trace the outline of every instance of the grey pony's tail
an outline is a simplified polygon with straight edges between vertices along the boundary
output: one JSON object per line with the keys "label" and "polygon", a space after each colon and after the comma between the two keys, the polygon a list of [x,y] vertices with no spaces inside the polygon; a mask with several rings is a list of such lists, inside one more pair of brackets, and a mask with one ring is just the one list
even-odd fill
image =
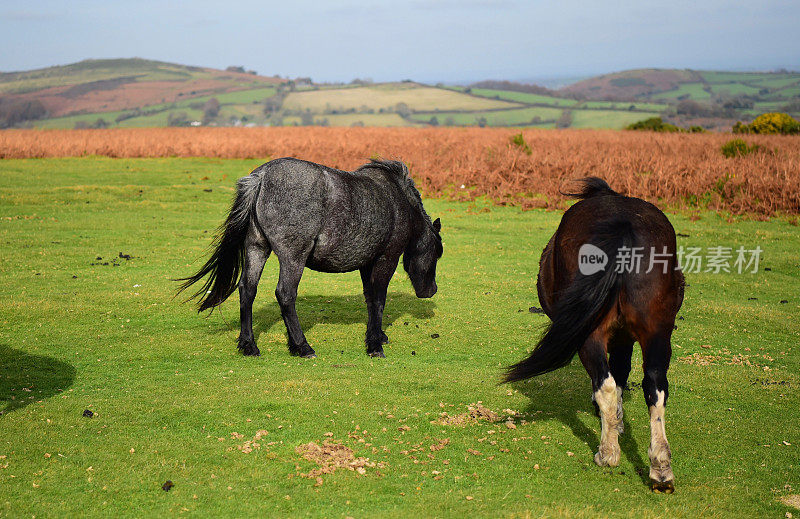
{"label": "grey pony's tail", "polygon": [[182,282],[178,294],[208,276],[201,289],[192,295],[189,299],[199,298],[198,312],[213,308],[223,303],[236,289],[244,266],[245,252],[245,239],[252,219],[255,219],[255,209],[261,186],[261,173],[260,170],[238,180],[237,193],[226,221],[220,227],[214,240],[214,251],[208,260],[195,275],[177,280]]}

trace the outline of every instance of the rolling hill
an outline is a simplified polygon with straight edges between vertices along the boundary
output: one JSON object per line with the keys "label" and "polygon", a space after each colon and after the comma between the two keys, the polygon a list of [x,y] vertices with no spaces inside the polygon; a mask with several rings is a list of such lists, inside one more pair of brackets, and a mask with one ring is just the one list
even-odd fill
{"label": "rolling hill", "polygon": [[505,81],[484,81],[468,87],[420,84],[410,81],[376,84],[357,80],[350,84],[319,85],[306,78],[292,80],[262,76],[235,66],[223,70],[136,59],[88,60],[73,64],[23,72],[0,73],[0,127],[87,128],[154,126],[239,126],[321,125],[342,126],[469,126],[622,128],[629,124],[655,115],[682,126],[700,125],[710,129],[728,130],[736,120],[747,121],[766,111],[782,111],[800,116],[800,72],[749,73],[656,69],[631,70],[587,79],[556,90]]}

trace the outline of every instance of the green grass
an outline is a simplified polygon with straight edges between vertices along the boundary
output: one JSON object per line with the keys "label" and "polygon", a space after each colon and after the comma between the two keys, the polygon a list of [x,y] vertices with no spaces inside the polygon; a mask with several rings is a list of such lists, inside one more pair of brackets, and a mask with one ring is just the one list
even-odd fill
{"label": "green grass", "polygon": [[735,96],[740,95],[758,95],[761,88],[738,83],[732,83],[730,84],[716,84],[711,86],[711,89],[714,94],[726,94]]}
{"label": "green grass", "polygon": [[[267,88],[257,88],[226,93],[207,97],[202,99],[204,102],[212,97],[216,97],[221,104],[244,104],[260,102],[270,97],[276,93],[276,89],[272,86]],[[198,100],[194,99],[189,102],[197,102]]]}
{"label": "green grass", "polygon": [[394,113],[384,113],[366,114],[352,113],[350,114],[333,114],[319,115],[315,116],[315,123],[318,124],[323,120],[327,120],[329,125],[334,126],[351,126],[358,123],[363,123],[364,126],[381,127],[397,127],[414,126],[414,124],[409,122],[398,114]]}
{"label": "green grass", "polygon": [[543,95],[522,92],[475,88],[471,88],[471,94],[478,96],[498,99],[529,104],[539,104],[564,107],[569,106],[574,106],[578,102],[571,99],[566,99]]}
{"label": "green grass", "polygon": [[686,83],[681,85],[676,89],[651,95],[651,97],[655,99],[675,99],[683,96],[688,95],[690,99],[697,100],[710,100],[711,94],[703,89],[704,85],[701,83]]}
{"label": "green grass", "polygon": [[128,111],[115,111],[111,112],[105,112],[68,116],[34,121],[33,125],[35,128],[50,129],[70,129],[74,128],[76,123],[80,121],[89,123],[93,123],[99,119],[103,119],[112,127],[118,125],[115,121],[117,116]]}
{"label": "green grass", "polygon": [[138,117],[124,120],[117,125],[120,127],[160,127],[167,126],[170,114],[176,114],[181,112],[185,113],[190,121],[195,120],[202,121],[203,117],[203,110],[192,109],[188,108],[180,108],[156,113],[151,115]]}
{"label": "green grass", "polygon": [[441,125],[446,125],[448,119],[452,119],[454,125],[469,126],[477,126],[480,118],[485,118],[487,126],[539,126],[543,123],[532,123],[534,117],[539,117],[541,121],[554,121],[560,116],[563,110],[558,108],[542,107],[530,107],[508,110],[463,113],[455,112],[413,114],[412,119],[422,122],[428,122],[434,115]]}
{"label": "green grass", "polygon": [[302,92],[294,92],[288,95],[283,105],[283,109],[298,110],[309,110],[314,113],[322,113],[327,110],[336,110],[357,109],[364,107],[375,109],[394,110],[398,103],[405,103],[413,111],[447,111],[458,110],[471,111],[502,108],[514,108],[515,104],[499,100],[484,99],[441,88],[426,87],[413,84],[383,84],[367,87],[317,90]]}
{"label": "green grass", "polygon": [[667,109],[668,105],[662,104],[635,102],[603,101],[588,101],[580,104],[579,108],[601,108],[617,110],[629,110],[630,105],[634,107],[634,110],[643,111],[657,111],[659,112]]}
{"label": "green grass", "polygon": [[606,128],[619,129],[623,128],[629,124],[652,117],[658,116],[658,113],[602,110],[573,110],[572,113],[573,118],[571,127],[576,128]]}
{"label": "green grass", "polygon": [[793,98],[800,98],[800,86],[791,86],[772,93],[764,97],[771,99],[783,99],[790,100]]}
{"label": "green grass", "polygon": [[699,72],[708,83],[755,83],[776,78],[777,74],[771,73],[759,73],[737,72],[723,72],[703,71]]}
{"label": "green grass", "polygon": [[[758,274],[688,274],[686,300],[674,333],[667,429],[673,452],[677,489],[673,496],[651,495],[640,473],[647,476],[648,416],[639,390],[626,394],[621,466],[602,470],[591,462],[599,437],[599,422],[592,414],[589,379],[578,361],[561,370],[513,387],[496,385],[503,367],[525,356],[548,320],[527,310],[537,302],[535,283],[539,254],[560,220],[560,213],[426,199],[429,214],[442,218],[445,252],[438,269],[439,292],[432,300],[417,300],[402,269],[391,283],[386,307],[387,359],[371,360],[363,353],[365,311],[358,274],[304,274],[297,306],[307,337],[321,357],[310,362],[288,356],[284,328],[273,294],[278,264],[273,256],[266,265],[254,311],[261,358],[243,358],[234,351],[238,326],[237,295],[209,318],[174,299],[175,277],[192,274],[204,260],[213,230],[226,216],[236,178],[246,174],[262,160],[162,159],[119,160],[91,158],[0,161],[0,365],[0,515],[12,516],[152,517],[185,513],[196,516],[430,517],[564,516],[673,517],[782,517],[789,509],[777,499],[800,488],[798,413],[800,311],[799,234],[786,220],[728,222],[714,214],[670,215],[684,246],[761,246],[766,252]],[[315,466],[294,452],[299,444],[324,441],[326,434],[384,468],[368,468],[365,476],[344,469],[323,477],[323,486],[299,476]],[[441,412],[457,415],[477,401],[505,416],[508,408],[522,413],[514,428],[483,422],[461,428],[434,423]],[[247,455],[235,448],[262,428],[268,432],[259,449]],[[710,366],[687,363],[690,355],[715,355]],[[641,355],[636,352],[630,381],[641,380]],[[98,256],[121,266],[92,265]],[[429,448],[444,438],[450,443],[438,452]],[[176,484],[169,493],[160,488],[167,478]],[[81,417],[84,408],[96,412],[94,419]]]}
{"label": "green grass", "polygon": [[769,88],[783,88],[787,86],[795,84],[800,82],[800,75],[796,75],[792,76],[773,79],[761,80],[757,82],[758,86]]}

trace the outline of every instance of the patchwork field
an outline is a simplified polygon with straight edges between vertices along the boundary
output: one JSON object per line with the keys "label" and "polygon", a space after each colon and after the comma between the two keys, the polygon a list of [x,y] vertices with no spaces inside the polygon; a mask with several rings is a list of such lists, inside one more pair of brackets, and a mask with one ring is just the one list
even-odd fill
{"label": "patchwork field", "polygon": [[284,102],[283,108],[290,110],[308,110],[315,113],[365,108],[374,110],[395,111],[399,102],[407,105],[408,109],[415,111],[450,111],[454,110],[469,111],[516,107],[513,103],[469,96],[452,90],[422,86],[414,84],[385,84],[380,86],[333,89],[324,89],[290,93]]}
{"label": "patchwork field", "polygon": [[[565,517],[784,517],[800,493],[797,419],[800,327],[800,241],[796,227],[782,217],[765,223],[742,218],[733,223],[709,211],[669,213],[683,247],[759,246],[765,251],[756,274],[688,274],[686,299],[675,332],[666,425],[674,456],[676,494],[652,495],[647,486],[648,417],[637,381],[641,380],[640,353],[634,352],[631,392],[626,392],[621,466],[602,470],[591,461],[599,439],[599,422],[592,413],[589,378],[578,363],[524,384],[497,386],[502,368],[526,355],[548,319],[528,310],[538,305],[535,284],[539,254],[558,223],[561,212],[500,207],[483,200],[456,202],[424,196],[429,214],[442,219],[445,251],[438,270],[439,293],[431,300],[417,300],[402,270],[391,283],[386,309],[387,359],[370,359],[363,353],[365,311],[358,274],[304,274],[297,311],[319,359],[301,360],[288,356],[283,322],[272,294],[277,276],[277,259],[268,260],[254,311],[261,358],[244,358],[236,353],[238,296],[207,318],[175,298],[173,278],[191,273],[203,262],[214,230],[228,210],[236,179],[264,161],[266,153],[244,159],[196,158],[117,159],[101,157],[0,160],[0,476],[0,515],[136,517],[189,514],[198,516]],[[412,133],[418,146],[434,134],[445,143],[429,164],[419,161],[403,134],[378,132],[351,154],[413,157],[415,178],[427,188],[442,170],[457,184],[471,156],[442,164],[442,150],[463,148],[456,134]],[[139,146],[140,132],[78,133],[87,145],[110,146],[109,135]],[[327,154],[326,135],[340,147],[364,134],[349,132],[305,133],[305,138]],[[526,133],[540,160],[559,161],[559,151],[536,133]],[[649,196],[634,176],[608,178],[614,187]],[[589,151],[632,144],[599,134]],[[693,148],[686,140],[657,140],[667,153]],[[487,145],[500,155],[510,132],[496,132]],[[266,142],[277,134],[250,134],[246,142]],[[767,141],[788,155],[791,140]],[[203,145],[208,134],[186,133],[188,140]],[[327,158],[348,168],[356,158]]]}
{"label": "patchwork field", "polygon": [[[656,114],[680,126],[699,125],[712,131],[728,131],[737,120],[748,121],[765,112],[765,103],[771,104],[768,110],[784,112],[800,118],[800,74],[794,72],[750,73],[657,69],[630,70],[586,79],[553,91],[531,84],[489,80],[467,85],[424,85],[410,80],[375,84],[358,78],[349,83],[319,84],[308,78],[265,77],[235,65],[222,70],[133,58],[93,60],[29,71],[0,73],[0,128],[114,128],[168,126],[434,126],[559,127],[623,129],[627,124]],[[547,111],[547,116],[526,116],[536,109]],[[572,110],[572,115],[551,115],[554,110]]]}

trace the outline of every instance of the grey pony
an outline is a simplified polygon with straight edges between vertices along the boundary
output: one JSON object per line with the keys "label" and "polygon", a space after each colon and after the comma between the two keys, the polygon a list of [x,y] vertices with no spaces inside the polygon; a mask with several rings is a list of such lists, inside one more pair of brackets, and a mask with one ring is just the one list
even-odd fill
{"label": "grey pony", "polygon": [[437,292],[436,265],[443,252],[440,220],[431,221],[406,167],[402,162],[374,160],[351,173],[292,158],[280,158],[262,165],[238,181],[237,192],[230,214],[218,232],[211,257],[195,275],[182,279],[181,291],[209,276],[192,298],[199,298],[198,311],[211,309],[223,303],[238,287],[240,295],[240,334],[237,347],[245,355],[259,355],[252,328],[252,307],[260,277],[267,258],[273,250],[279,259],[280,271],[275,293],[288,334],[289,351],[293,355],[312,359],[316,354],[303,333],[295,308],[298,286],[305,267],[325,273],[360,271],[368,314],[366,337],[367,355],[384,358],[383,344],[389,341],[381,326],[388,286],[401,256],[417,297],[430,298]]}

